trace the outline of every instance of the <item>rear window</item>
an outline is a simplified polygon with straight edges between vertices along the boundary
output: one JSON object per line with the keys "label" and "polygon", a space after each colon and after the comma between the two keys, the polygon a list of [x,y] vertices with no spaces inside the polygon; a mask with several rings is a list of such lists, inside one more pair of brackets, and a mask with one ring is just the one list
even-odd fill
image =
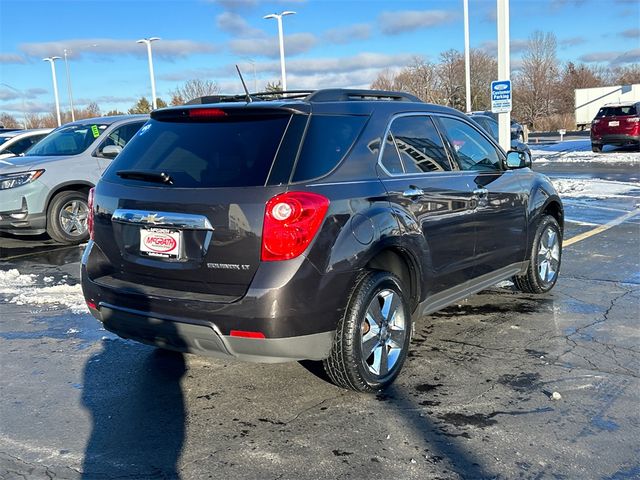
{"label": "rear window", "polygon": [[264,185],[291,115],[269,115],[213,122],[174,122],[151,120],[137,133],[117,157],[105,175],[108,179],[122,181],[115,173],[122,170],[141,170],[167,173],[172,178],[174,187],[200,188],[255,186]]}
{"label": "rear window", "polygon": [[624,106],[606,107],[601,108],[597,114],[596,118],[609,117],[618,116],[622,116],[637,115],[638,113],[635,105],[628,106]]}
{"label": "rear window", "polygon": [[298,160],[292,182],[299,182],[324,176],[337,166],[344,157],[359,135],[368,117],[362,116],[312,115],[307,130],[303,146]]}

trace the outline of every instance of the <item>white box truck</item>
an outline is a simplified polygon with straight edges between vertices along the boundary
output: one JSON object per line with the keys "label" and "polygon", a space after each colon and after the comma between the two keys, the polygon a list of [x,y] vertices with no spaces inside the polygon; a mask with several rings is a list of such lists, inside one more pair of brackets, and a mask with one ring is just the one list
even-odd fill
{"label": "white box truck", "polygon": [[635,102],[640,101],[640,84],[633,84],[631,85],[623,85],[578,89],[575,90],[575,117],[577,127],[582,130],[589,126],[591,122],[601,107],[609,103],[630,102]]}

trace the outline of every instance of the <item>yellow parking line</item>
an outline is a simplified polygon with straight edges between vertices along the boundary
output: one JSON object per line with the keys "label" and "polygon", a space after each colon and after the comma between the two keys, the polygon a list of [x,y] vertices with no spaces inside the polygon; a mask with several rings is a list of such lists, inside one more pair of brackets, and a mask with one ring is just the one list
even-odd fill
{"label": "yellow parking line", "polygon": [[640,214],[640,208],[636,208],[636,209],[609,222],[605,224],[599,226],[593,229],[573,237],[563,242],[563,246],[566,247],[581,241],[585,239],[603,232],[626,221],[631,218],[636,216]]}

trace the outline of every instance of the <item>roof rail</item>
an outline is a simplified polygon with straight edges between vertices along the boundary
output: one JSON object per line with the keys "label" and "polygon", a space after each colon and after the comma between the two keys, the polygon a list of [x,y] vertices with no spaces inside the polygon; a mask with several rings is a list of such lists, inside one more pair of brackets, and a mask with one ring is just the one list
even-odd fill
{"label": "roof rail", "polygon": [[355,89],[325,89],[318,90],[309,95],[305,100],[311,102],[330,102],[356,100],[373,100],[402,101],[417,102],[424,103],[419,98],[413,95],[403,92],[379,90]]}
{"label": "roof rail", "polygon": [[[277,91],[250,93],[250,97],[257,101],[280,100],[278,101],[300,99],[309,102],[332,102],[364,100],[405,101],[422,103],[422,100],[413,95],[403,92],[377,90],[355,89],[323,89],[319,90],[301,90]],[[216,103],[235,102],[247,102],[247,97],[245,93],[240,95],[217,95],[203,96],[192,99],[185,103],[185,105],[196,105]]]}

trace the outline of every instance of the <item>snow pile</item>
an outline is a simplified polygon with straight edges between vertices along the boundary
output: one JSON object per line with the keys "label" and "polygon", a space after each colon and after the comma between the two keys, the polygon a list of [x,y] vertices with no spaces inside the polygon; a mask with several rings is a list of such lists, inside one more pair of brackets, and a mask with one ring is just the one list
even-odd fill
{"label": "snow pile", "polygon": [[16,269],[10,269],[12,270],[4,271],[0,270],[0,293],[17,293],[20,287],[31,286],[35,281],[36,275],[22,274]]}
{"label": "snow pile", "polygon": [[[79,314],[88,312],[80,285],[70,285],[63,282],[53,285],[53,277],[46,277],[39,283],[37,275],[21,274],[16,268],[6,271],[0,270],[0,294],[5,294],[4,302],[19,305],[59,306],[68,309],[73,313]],[[47,283],[45,287],[42,282]]]}
{"label": "snow pile", "polygon": [[624,151],[616,150],[612,151],[611,147],[605,146],[605,153],[596,153],[591,151],[591,145],[590,140],[570,140],[554,144],[541,146],[537,146],[533,143],[529,144],[534,162],[539,164],[544,163],[558,162],[567,163],[593,163],[622,164],[640,166],[640,152]]}
{"label": "snow pile", "polygon": [[640,183],[636,182],[621,182],[596,179],[550,178],[553,184],[561,197],[566,198],[574,198],[587,197],[597,199],[601,199],[628,196],[633,193],[640,194]]}

